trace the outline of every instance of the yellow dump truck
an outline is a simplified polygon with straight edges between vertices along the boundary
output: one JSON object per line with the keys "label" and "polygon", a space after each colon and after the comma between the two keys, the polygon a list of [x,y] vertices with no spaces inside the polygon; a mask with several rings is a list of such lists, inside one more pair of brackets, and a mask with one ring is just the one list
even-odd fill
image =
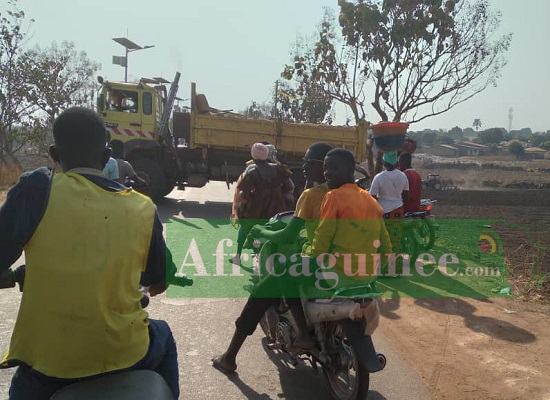
{"label": "yellow dump truck", "polygon": [[211,108],[204,94],[197,94],[195,83],[191,88],[191,109],[187,112],[172,112],[180,75],[178,72],[168,92],[167,81],[160,78],[144,79],[137,83],[111,82],[100,80],[102,86],[98,96],[97,107],[105,122],[111,140],[119,140],[124,143],[125,157],[134,166],[136,173],[149,184],[143,191],[155,200],[171,192],[175,186],[201,187],[212,180],[217,181],[234,182],[244,169],[246,161],[250,159],[250,148],[254,143],[264,141],[274,144],[278,151],[278,159],[293,169],[293,178],[298,185],[303,178],[301,170],[301,160],[307,148],[313,143],[323,141],[338,147],[344,147],[352,151],[359,162],[366,158],[367,123],[361,123],[357,126],[337,126],[288,123],[278,120],[250,119],[237,114]]}

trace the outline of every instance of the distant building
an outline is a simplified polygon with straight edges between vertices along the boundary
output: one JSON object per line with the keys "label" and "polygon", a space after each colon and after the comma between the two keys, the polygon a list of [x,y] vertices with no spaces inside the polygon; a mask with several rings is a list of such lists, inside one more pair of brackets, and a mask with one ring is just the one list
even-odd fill
{"label": "distant building", "polygon": [[437,156],[446,157],[458,157],[459,155],[459,148],[451,145],[443,144],[439,144],[425,149],[425,153]]}
{"label": "distant building", "polygon": [[484,155],[489,151],[489,147],[485,145],[467,141],[456,141],[454,145],[456,147],[459,149],[459,156],[479,156]]}
{"label": "distant building", "polygon": [[523,156],[521,157],[524,159],[530,160],[537,159],[544,159],[545,157],[546,150],[536,147],[528,147],[530,148],[525,148],[525,152]]}

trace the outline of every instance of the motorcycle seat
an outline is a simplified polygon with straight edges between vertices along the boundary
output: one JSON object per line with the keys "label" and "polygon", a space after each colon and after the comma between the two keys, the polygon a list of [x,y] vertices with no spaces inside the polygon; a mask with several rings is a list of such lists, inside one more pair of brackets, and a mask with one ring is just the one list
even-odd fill
{"label": "motorcycle seat", "polygon": [[404,214],[404,218],[421,218],[426,216],[428,212],[424,211],[413,211],[411,212],[407,212]]}
{"label": "motorcycle seat", "polygon": [[149,370],[136,370],[116,373],[72,384],[61,389],[52,396],[50,400],[95,400],[99,399],[106,400],[137,400],[141,399],[170,400],[174,399],[172,393],[164,379],[156,372]]}

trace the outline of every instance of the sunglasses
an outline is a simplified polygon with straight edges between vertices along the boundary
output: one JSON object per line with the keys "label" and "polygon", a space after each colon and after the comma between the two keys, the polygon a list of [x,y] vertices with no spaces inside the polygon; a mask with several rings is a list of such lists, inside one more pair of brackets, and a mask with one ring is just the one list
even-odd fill
{"label": "sunglasses", "polygon": [[318,162],[322,163],[325,161],[323,160],[313,159],[304,157],[303,160],[304,165],[305,163],[309,163]]}

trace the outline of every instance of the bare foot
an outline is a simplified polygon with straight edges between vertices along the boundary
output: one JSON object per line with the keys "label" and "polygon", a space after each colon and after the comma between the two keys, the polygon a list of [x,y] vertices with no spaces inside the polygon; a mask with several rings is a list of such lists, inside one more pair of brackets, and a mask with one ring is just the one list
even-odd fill
{"label": "bare foot", "polygon": [[237,367],[236,363],[228,361],[226,358],[225,353],[223,354],[215,357],[211,360],[212,362],[213,367],[217,369],[226,374],[230,374],[235,373]]}

